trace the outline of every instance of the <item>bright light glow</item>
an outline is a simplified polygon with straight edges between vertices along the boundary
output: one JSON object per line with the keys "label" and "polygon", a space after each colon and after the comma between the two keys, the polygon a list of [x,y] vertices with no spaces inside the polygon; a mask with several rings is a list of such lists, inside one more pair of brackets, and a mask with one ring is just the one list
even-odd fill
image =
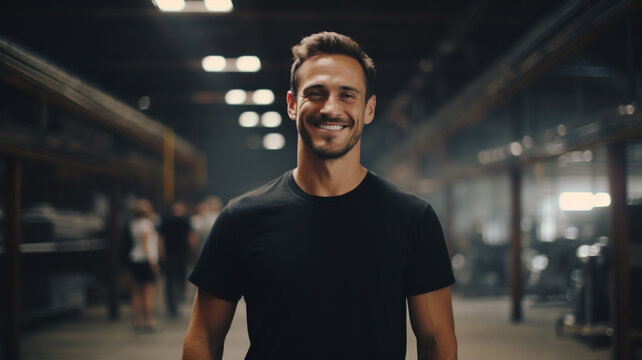
{"label": "bright light glow", "polygon": [[261,122],[262,126],[270,128],[274,128],[280,126],[282,121],[281,115],[278,112],[272,111],[265,113],[261,115]]}
{"label": "bright light glow", "polygon": [[578,151],[573,151],[569,153],[570,158],[572,162],[581,162],[583,161],[583,157],[582,152]]}
{"label": "bright light glow", "polygon": [[261,68],[261,63],[260,59],[256,56],[242,56],[236,59],[236,66],[238,71],[245,72],[258,72]]}
{"label": "bright light glow", "polygon": [[240,89],[232,89],[227,92],[225,96],[225,101],[227,104],[234,105],[242,104],[246,101],[247,95],[245,91]]}
{"label": "bright light glow", "polygon": [[610,194],[603,192],[594,195],[594,207],[606,207],[610,206],[611,202]]}
{"label": "bright light glow", "polygon": [[259,123],[259,114],[255,112],[249,111],[245,112],[243,112],[239,117],[239,124],[243,127],[256,127]]}
{"label": "bright light glow", "polygon": [[525,148],[529,149],[532,147],[533,143],[533,141],[531,137],[527,135],[523,137],[522,142]]}
{"label": "bright light glow", "polygon": [[224,70],[226,66],[226,59],[222,56],[217,56],[214,55],[210,56],[206,56],[202,61],[202,66],[205,71],[212,72],[219,72]]}
{"label": "bright light glow", "polygon": [[542,254],[537,254],[539,255],[534,256],[531,261],[531,268],[536,271],[542,271],[546,269],[547,268],[549,264],[549,260],[547,256]]}
{"label": "bright light glow", "polygon": [[519,156],[521,155],[523,150],[521,144],[518,142],[511,142],[509,145],[509,147],[511,154],[515,156]]}
{"label": "bright light glow", "polygon": [[233,9],[233,4],[231,0],[206,0],[204,1],[206,9],[212,12],[231,12]]}
{"label": "bright light glow", "polygon": [[557,128],[557,133],[561,136],[565,136],[567,133],[567,127],[563,124],[559,124]]}
{"label": "bright light glow", "polygon": [[584,259],[589,257],[590,255],[590,246],[588,245],[580,245],[576,251],[576,256],[581,259]]}
{"label": "bright light glow", "polygon": [[183,9],[185,6],[185,1],[183,0],[152,0],[153,3],[162,11],[172,12],[184,10]]}
{"label": "bright light glow", "polygon": [[272,150],[278,150],[283,148],[285,144],[285,140],[284,136],[278,133],[269,133],[264,136],[263,141],[263,145],[265,149]]}
{"label": "bright light glow", "polygon": [[268,105],[273,103],[274,99],[274,94],[271,90],[267,89],[261,89],[257,90],[253,93],[252,98],[253,102],[258,105]]}
{"label": "bright light glow", "polygon": [[452,265],[454,269],[461,269],[465,266],[466,262],[464,255],[460,254],[455,254],[452,259]]}
{"label": "bright light glow", "polygon": [[561,210],[570,211],[587,211],[591,210],[595,207],[604,207],[609,206],[611,202],[610,195],[607,193],[600,193],[594,194],[590,192],[562,192],[559,197],[559,206]]}
{"label": "bright light glow", "polygon": [[492,156],[490,152],[491,151],[483,150],[479,152],[478,157],[479,162],[484,165],[490,163],[492,160]]}
{"label": "bright light glow", "polygon": [[149,96],[142,96],[139,100],[138,102],[138,106],[140,110],[148,110],[151,104],[151,101]]}

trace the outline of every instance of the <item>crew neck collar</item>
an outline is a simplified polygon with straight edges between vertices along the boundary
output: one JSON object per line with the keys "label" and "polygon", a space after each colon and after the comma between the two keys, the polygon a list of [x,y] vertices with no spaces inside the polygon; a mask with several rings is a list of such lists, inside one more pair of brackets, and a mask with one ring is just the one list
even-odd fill
{"label": "crew neck collar", "polygon": [[363,180],[353,189],[348,192],[341,195],[324,197],[312,195],[301,189],[294,179],[293,170],[290,170],[286,175],[288,187],[297,198],[310,203],[322,205],[334,204],[342,202],[348,201],[359,196],[366,191],[375,175],[368,170]]}

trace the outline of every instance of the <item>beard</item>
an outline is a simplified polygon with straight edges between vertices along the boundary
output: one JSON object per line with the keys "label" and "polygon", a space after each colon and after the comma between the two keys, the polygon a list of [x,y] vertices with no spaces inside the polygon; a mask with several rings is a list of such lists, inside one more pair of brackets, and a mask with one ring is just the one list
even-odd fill
{"label": "beard", "polygon": [[[344,120],[336,119],[332,119],[325,116],[313,116],[311,115],[305,119],[305,123],[298,126],[298,132],[301,137],[310,150],[320,158],[325,159],[337,159],[342,157],[346,154],[359,142],[362,132],[362,127],[353,121],[352,120],[352,125],[357,127],[355,132],[350,137],[345,145],[337,149],[332,149],[325,146],[316,146],[313,142],[309,133],[305,125],[314,126],[319,123],[328,122],[336,122],[342,124],[346,123]],[[329,134],[325,139],[326,142],[331,142],[333,137]]]}

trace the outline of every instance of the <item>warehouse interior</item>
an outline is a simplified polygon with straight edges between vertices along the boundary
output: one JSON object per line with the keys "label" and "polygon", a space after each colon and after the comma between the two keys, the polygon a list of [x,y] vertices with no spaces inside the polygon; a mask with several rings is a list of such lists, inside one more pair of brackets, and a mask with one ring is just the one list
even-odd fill
{"label": "warehouse interior", "polygon": [[[377,106],[375,121],[364,129],[361,154],[363,166],[430,202],[442,222],[456,280],[453,291],[461,359],[642,359],[642,224],[642,103],[642,3],[638,0],[571,0],[353,1],[325,1],[322,5],[289,1],[234,0],[218,11],[201,0],[178,1],[178,8],[163,9],[164,0],[62,1],[6,1],[0,7],[0,258],[2,322],[0,327],[2,359],[43,359],[176,358],[189,320],[193,288],[188,288],[180,319],[161,319],[161,332],[131,338],[127,280],[119,260],[123,229],[136,198],[148,198],[160,215],[177,199],[185,200],[193,213],[201,200],[216,196],[224,203],[296,166],[297,129],[285,113],[293,46],[304,36],[321,31],[334,31],[352,36],[375,61]],[[243,358],[247,345],[243,308],[238,309],[225,359]],[[407,359],[416,359],[410,338]],[[156,312],[165,313],[160,294]]]}

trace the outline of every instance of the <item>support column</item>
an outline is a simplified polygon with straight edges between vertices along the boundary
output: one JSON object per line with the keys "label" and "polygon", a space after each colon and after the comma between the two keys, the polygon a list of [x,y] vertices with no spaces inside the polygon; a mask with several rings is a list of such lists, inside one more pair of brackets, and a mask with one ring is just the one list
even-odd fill
{"label": "support column", "polygon": [[119,300],[118,281],[120,270],[121,226],[120,215],[119,211],[120,207],[119,201],[121,197],[120,184],[119,180],[114,180],[111,186],[110,193],[108,228],[107,262],[108,266],[108,310],[109,318],[113,320],[118,319],[120,314],[119,309]]}
{"label": "support column", "polygon": [[523,318],[522,311],[522,282],[521,249],[521,177],[522,169],[516,166],[510,171],[511,193],[511,206],[512,210],[511,221],[511,248],[510,252],[511,260],[511,321],[516,322],[521,322]]}
{"label": "support column", "polygon": [[174,148],[175,136],[173,131],[168,129],[164,131],[163,140],[163,205],[169,205],[173,203],[175,194],[175,150]]}
{"label": "support column", "polygon": [[22,171],[20,159],[11,158],[6,161],[5,197],[4,232],[4,253],[3,257],[4,267],[4,285],[2,290],[3,296],[3,326],[4,334],[3,355],[6,360],[20,360],[20,347],[21,333],[20,320],[22,311],[21,306],[22,283],[20,247],[21,237],[21,191]]}
{"label": "support column", "polygon": [[626,198],[626,143],[620,142],[618,143],[610,144],[608,148],[609,190],[611,198],[610,215],[610,245],[613,252],[611,278],[611,315],[614,332],[614,338],[612,342],[612,360],[626,360],[631,359],[631,326],[630,271],[628,221]]}

